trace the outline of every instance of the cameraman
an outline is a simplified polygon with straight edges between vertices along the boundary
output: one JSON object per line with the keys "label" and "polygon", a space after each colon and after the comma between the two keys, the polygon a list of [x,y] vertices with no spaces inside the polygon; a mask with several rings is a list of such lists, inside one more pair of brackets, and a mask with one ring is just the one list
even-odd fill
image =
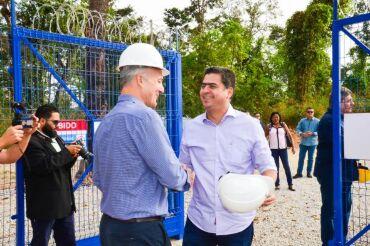
{"label": "cameraman", "polygon": [[33,235],[31,245],[43,246],[48,244],[52,229],[54,232],[54,238],[57,245],[75,245],[75,235],[73,214],[75,211],[75,206],[72,182],[71,177],[71,169],[74,164],[80,150],[82,146],[76,145],[72,145],[66,146],[55,130],[60,120],[59,112],[57,108],[51,105],[43,105],[38,108],[35,114],[39,119],[39,126],[36,132],[32,136],[24,155],[24,173],[25,181],[27,217],[31,220]]}
{"label": "cameraman", "polygon": [[[10,126],[0,138],[0,164],[8,164],[16,162],[23,154],[28,144],[32,134],[36,131],[38,124],[38,118],[32,115],[33,119],[33,128],[28,128],[22,129],[22,125]],[[7,149],[6,151],[2,151],[3,149]]]}

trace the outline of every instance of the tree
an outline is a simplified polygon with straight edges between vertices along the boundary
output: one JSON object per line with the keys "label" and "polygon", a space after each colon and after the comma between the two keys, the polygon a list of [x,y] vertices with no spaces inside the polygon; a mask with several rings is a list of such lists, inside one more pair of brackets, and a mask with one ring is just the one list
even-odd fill
{"label": "tree", "polygon": [[243,21],[245,27],[254,35],[262,35],[269,31],[271,23],[276,18],[277,14],[277,0],[232,0],[225,3],[230,6],[229,8],[230,14],[232,17],[240,19]]}
{"label": "tree", "polygon": [[[370,78],[370,65],[369,56],[360,46],[356,46],[351,49],[349,54],[351,58],[351,62],[345,66],[342,72],[342,77],[344,81],[344,85],[346,86],[354,92],[356,96],[361,97],[366,97],[370,96],[369,84]],[[364,22],[360,25],[357,25],[352,28],[355,36],[364,44],[368,47],[370,46],[370,26],[369,22]],[[368,12],[368,5],[364,0],[356,2],[354,15]]]}
{"label": "tree", "polygon": [[177,8],[166,9],[165,12],[164,22],[170,27],[188,27],[188,24],[192,21],[196,21],[196,27],[192,31],[196,33],[202,33],[206,28],[206,12],[215,8],[220,7],[223,0],[190,0],[190,6],[186,7],[185,9],[181,10]]}
{"label": "tree", "polygon": [[330,44],[330,29],[332,12],[332,8],[325,4],[312,4],[304,11],[297,12],[287,21],[286,32],[286,42],[285,47],[287,63],[288,79],[288,89],[294,98],[300,102],[308,100],[323,88],[327,88],[329,84],[330,66],[330,61],[326,51]]}
{"label": "tree", "polygon": [[[86,103],[89,109],[97,116],[103,116],[109,111],[107,101],[105,97],[106,83],[107,78],[106,77],[105,50],[101,49],[92,48],[88,48],[87,52],[86,61],[86,65],[85,70],[90,72],[85,76],[87,86],[86,91],[87,96],[86,99]],[[93,13],[97,12],[104,15],[108,12],[109,7],[111,7],[112,1],[110,0],[89,0],[89,10]],[[94,34],[96,33],[95,30],[88,29],[85,31],[88,37],[95,38]],[[101,26],[101,29],[97,38],[103,38],[105,33],[104,26]]]}
{"label": "tree", "polygon": [[166,25],[171,28],[183,28],[187,30],[188,30],[189,26],[189,22],[190,23],[192,19],[188,12],[188,9],[182,10],[181,10],[177,8],[171,8],[169,9],[165,9],[164,15],[164,19],[163,19]]}
{"label": "tree", "polygon": [[[230,7],[227,3],[218,8],[227,9],[226,12],[212,19],[204,19],[204,21],[195,21],[196,25],[203,23],[203,27],[195,26],[194,29],[188,31],[190,37],[181,50],[183,54],[183,91],[184,111],[185,115],[193,117],[203,111],[199,98],[200,81],[202,80],[204,69],[209,66],[222,66],[230,68],[236,73],[237,78],[236,91],[233,100],[234,107],[244,111],[263,111],[280,101],[284,99],[284,87],[281,81],[281,76],[276,74],[274,70],[278,67],[267,60],[278,55],[270,50],[278,50],[275,48],[269,49],[276,43],[268,44],[263,36],[271,27],[270,22],[265,20],[271,20],[275,12],[271,8],[275,0],[268,1],[254,0],[240,0],[234,1],[237,8]],[[180,25],[184,26],[187,20],[183,19],[177,22],[173,21],[170,23],[175,26]]]}
{"label": "tree", "polygon": [[1,8],[0,12],[1,14],[4,18],[6,22],[7,27],[10,28],[11,22],[10,17],[11,19],[10,12],[10,1],[8,0],[0,0],[0,4]]}

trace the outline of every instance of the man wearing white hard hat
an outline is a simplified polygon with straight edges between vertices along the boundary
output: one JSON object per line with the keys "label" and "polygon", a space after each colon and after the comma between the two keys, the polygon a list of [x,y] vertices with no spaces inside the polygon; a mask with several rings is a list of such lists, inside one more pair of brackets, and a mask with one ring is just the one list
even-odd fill
{"label": "man wearing white hard hat", "polygon": [[[231,185],[238,185],[230,181],[236,176],[226,179],[220,177],[226,177],[229,172],[237,174],[253,174],[256,168],[263,176],[269,176],[272,184],[276,178],[276,168],[268,144],[258,120],[233,108],[230,103],[235,87],[235,75],[230,69],[219,67],[209,67],[205,71],[200,91],[200,98],[206,112],[186,123],[183,133],[180,151],[180,161],[196,172],[193,188],[193,196],[188,209],[188,216],[185,228],[183,244],[187,246],[206,245],[251,245],[253,236],[253,220],[257,211],[244,212],[243,206],[238,212],[231,211],[226,207],[233,208],[233,204],[223,204],[220,197],[226,195],[223,191],[231,190],[218,187],[220,181],[227,182]],[[262,199],[262,205],[269,205],[275,202],[274,194]],[[245,185],[249,182],[239,182]]]}
{"label": "man wearing white hard hat", "polygon": [[156,110],[158,96],[164,92],[163,77],[169,74],[168,70],[163,67],[163,61],[161,55],[152,45],[140,43],[130,45],[122,54],[119,61],[120,77],[122,88],[117,104],[103,119],[96,132],[94,142],[94,164],[93,175],[94,183],[102,191],[101,210],[103,214],[100,225],[100,238],[102,245],[170,245],[163,223],[163,217],[168,214],[167,188],[183,191],[188,189],[187,174],[182,168],[172,148],[162,121]]}

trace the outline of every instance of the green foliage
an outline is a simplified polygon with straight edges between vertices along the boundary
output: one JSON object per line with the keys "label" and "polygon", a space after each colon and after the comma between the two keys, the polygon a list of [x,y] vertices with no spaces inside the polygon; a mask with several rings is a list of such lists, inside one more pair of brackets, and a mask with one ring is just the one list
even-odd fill
{"label": "green foliage", "polygon": [[[357,97],[364,98],[369,98],[370,94],[370,59],[368,54],[358,46],[351,48],[351,49],[349,54],[351,58],[351,62],[344,67],[341,72],[342,77],[344,81],[343,84],[354,92]],[[369,47],[370,45],[370,22],[365,22],[358,28],[354,29],[354,33],[357,38],[363,43]],[[363,13],[367,10],[365,1],[357,1],[355,8],[358,12],[353,13],[356,15]]]}
{"label": "green foliage", "polygon": [[[73,5],[75,1],[71,0],[31,0],[27,1],[23,0],[18,3],[19,10],[17,14],[18,25],[26,27],[31,27],[36,17],[39,20],[34,23],[36,29],[57,32],[57,25],[55,21],[50,24],[50,21],[39,21],[43,19],[48,20],[55,19],[54,12],[63,4],[69,4]],[[64,23],[64,25],[61,25],[60,28],[65,31],[67,30],[66,26],[67,18],[68,13],[64,14],[66,15],[60,16],[61,20],[59,23]],[[39,9],[39,12],[36,10]]]}
{"label": "green foliage", "polygon": [[[291,128],[295,128],[297,124],[301,118],[305,117],[305,112],[307,107],[311,107],[315,109],[315,117],[320,118],[324,114],[328,107],[329,103],[329,96],[321,96],[314,99],[312,99],[303,103],[297,101],[292,98],[290,98],[275,105],[273,110],[281,113],[283,121],[287,123]],[[269,120],[271,109],[268,114],[263,114],[263,118],[266,122]]]}
{"label": "green foliage", "polygon": [[184,85],[183,94],[185,105],[196,105],[196,107],[185,107],[185,114],[192,117],[203,111],[203,109],[200,104],[198,94],[200,87],[200,82],[203,77],[203,72],[206,67],[211,66],[221,66],[228,67],[236,72],[237,76],[237,88],[241,87],[243,83],[243,79],[241,73],[241,65],[243,61],[247,59],[248,52],[251,50],[251,38],[242,27],[240,23],[234,20],[229,20],[222,25],[221,27],[210,30],[193,38],[191,43],[193,48],[192,51],[183,56],[183,87]]}
{"label": "green foliage", "polygon": [[[285,27],[275,26],[263,21],[266,16],[272,18],[276,15],[274,8],[274,1],[246,0],[239,0],[239,8],[210,20],[202,22],[196,21],[197,26],[187,32],[189,38],[181,50],[183,55],[183,90],[184,112],[186,116],[193,117],[204,111],[199,99],[199,91],[204,69],[208,66],[222,66],[230,68],[236,73],[237,83],[232,103],[235,108],[252,113],[258,112],[262,114],[265,120],[269,117],[270,112],[278,110],[283,114],[285,119],[289,124],[294,125],[304,115],[304,111],[307,106],[315,107],[318,116],[326,111],[330,89],[330,77],[331,69],[329,56],[326,52],[330,44],[331,32],[330,28],[332,15],[332,8],[328,1],[313,1],[305,11],[297,12],[289,19]],[[166,19],[168,24],[174,26],[181,26],[188,25],[190,21],[183,14],[186,13],[172,10],[167,15],[178,18]],[[191,1],[194,8],[196,3],[200,9],[204,6],[195,1]],[[210,9],[206,7],[204,14]],[[200,29],[199,25],[203,25]]]}
{"label": "green foliage", "polygon": [[203,77],[203,72],[206,67],[214,65],[228,67],[236,73],[237,80],[233,103],[234,107],[243,111],[248,111],[253,112],[266,110],[270,108],[283,97],[283,87],[280,81],[275,80],[274,67],[270,66],[264,49],[265,41],[262,37],[254,43],[253,35],[241,25],[240,20],[228,20],[221,26],[197,36],[192,41],[193,51],[183,56],[183,88],[184,110],[185,115],[193,117],[203,111],[198,95],[200,87],[200,82]]}
{"label": "green foliage", "polygon": [[180,27],[187,27],[191,20],[192,19],[187,10],[181,10],[177,8],[169,8],[171,9],[166,9],[164,15],[164,19],[163,19],[167,26],[171,28]]}
{"label": "green foliage", "polygon": [[287,21],[285,50],[287,59],[288,69],[288,88],[290,93],[296,100],[301,102],[313,97],[319,93],[323,93],[329,87],[330,60],[325,50],[330,46],[330,29],[332,14],[332,8],[325,4],[311,4],[305,11],[297,12]]}
{"label": "green foliage", "polygon": [[[190,0],[190,6],[182,10],[175,8],[165,10],[164,21],[169,27],[181,29],[180,50],[182,57],[184,115],[193,117],[203,112],[203,108],[199,99],[199,91],[204,69],[209,66],[222,66],[230,68],[236,73],[237,83],[232,103],[235,108],[252,113],[259,112],[266,121],[272,111],[280,111],[285,121],[293,127],[302,116],[307,105],[315,108],[318,117],[326,110],[330,88],[330,59],[327,53],[331,40],[332,0],[313,0],[306,10],[294,13],[284,27],[271,25],[276,14],[276,0],[237,0],[234,8],[229,11],[220,11],[227,6],[228,0]],[[47,4],[39,13],[43,19],[53,18],[53,11],[65,3],[74,4],[85,10],[94,2],[94,6],[107,10],[108,18],[105,24],[107,28],[115,17],[126,17],[118,19],[128,24],[122,27],[122,35],[129,35],[132,43],[140,39],[145,42],[153,39],[150,35],[141,37],[136,33],[130,33],[129,26],[139,30],[143,25],[142,18],[135,16],[131,6],[117,10],[112,7],[113,1],[85,0],[80,1],[68,0],[20,0],[18,16],[20,26],[30,27],[36,14],[36,7]],[[370,96],[368,83],[370,76],[368,55],[357,47],[351,50],[351,60],[342,71],[342,77],[345,85],[352,89],[360,97]],[[51,99],[48,90],[56,90],[56,84],[52,84],[50,76],[46,72],[37,76],[29,74],[27,83],[35,87],[49,88],[32,93],[26,91],[24,96],[40,103],[52,100],[66,106],[72,105],[70,99],[63,92]],[[63,63],[55,58],[50,43],[50,50],[43,51],[46,59],[60,69],[62,75],[64,69],[79,66],[84,67],[86,54],[60,54],[69,58]],[[85,91],[86,86],[77,75],[65,74],[76,90]],[[368,44],[370,35],[369,23],[365,23],[355,34]],[[57,32],[56,21],[46,22],[39,21],[34,28]],[[346,14],[350,9],[353,0],[340,1],[340,12]],[[66,33],[68,16],[60,14],[60,30]],[[8,86],[10,78],[3,76],[0,80],[2,89]],[[207,20],[208,12],[215,9],[222,13]],[[0,91],[0,98],[5,98],[12,94],[11,89]],[[7,45],[5,41],[1,46],[1,55],[8,56]],[[355,8],[361,11],[365,0],[360,0]],[[0,112],[0,117],[9,118],[10,112]],[[2,107],[7,108],[8,101],[2,100]],[[156,38],[155,46],[160,46],[161,40]],[[164,106],[165,101],[162,97],[159,105]],[[6,74],[5,70],[0,67],[0,74]],[[9,62],[0,56],[0,62]],[[110,40],[119,40],[118,37],[112,36]],[[25,61],[25,67],[33,61]],[[0,24],[3,26],[7,23],[3,20]],[[88,36],[87,31],[83,30],[84,35]],[[102,7],[101,2],[108,3]]]}

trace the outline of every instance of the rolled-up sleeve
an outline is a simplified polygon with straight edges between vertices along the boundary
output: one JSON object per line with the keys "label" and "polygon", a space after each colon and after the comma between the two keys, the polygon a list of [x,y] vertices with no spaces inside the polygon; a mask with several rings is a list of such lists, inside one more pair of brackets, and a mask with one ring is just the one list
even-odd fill
{"label": "rolled-up sleeve", "polygon": [[130,134],[136,146],[136,147],[148,166],[157,176],[160,183],[168,188],[180,191],[184,191],[189,189],[189,185],[187,181],[187,174],[181,167],[180,163],[175,154],[170,144],[169,138],[161,121],[160,118],[153,115],[148,115],[148,117],[136,121],[134,131]]}

